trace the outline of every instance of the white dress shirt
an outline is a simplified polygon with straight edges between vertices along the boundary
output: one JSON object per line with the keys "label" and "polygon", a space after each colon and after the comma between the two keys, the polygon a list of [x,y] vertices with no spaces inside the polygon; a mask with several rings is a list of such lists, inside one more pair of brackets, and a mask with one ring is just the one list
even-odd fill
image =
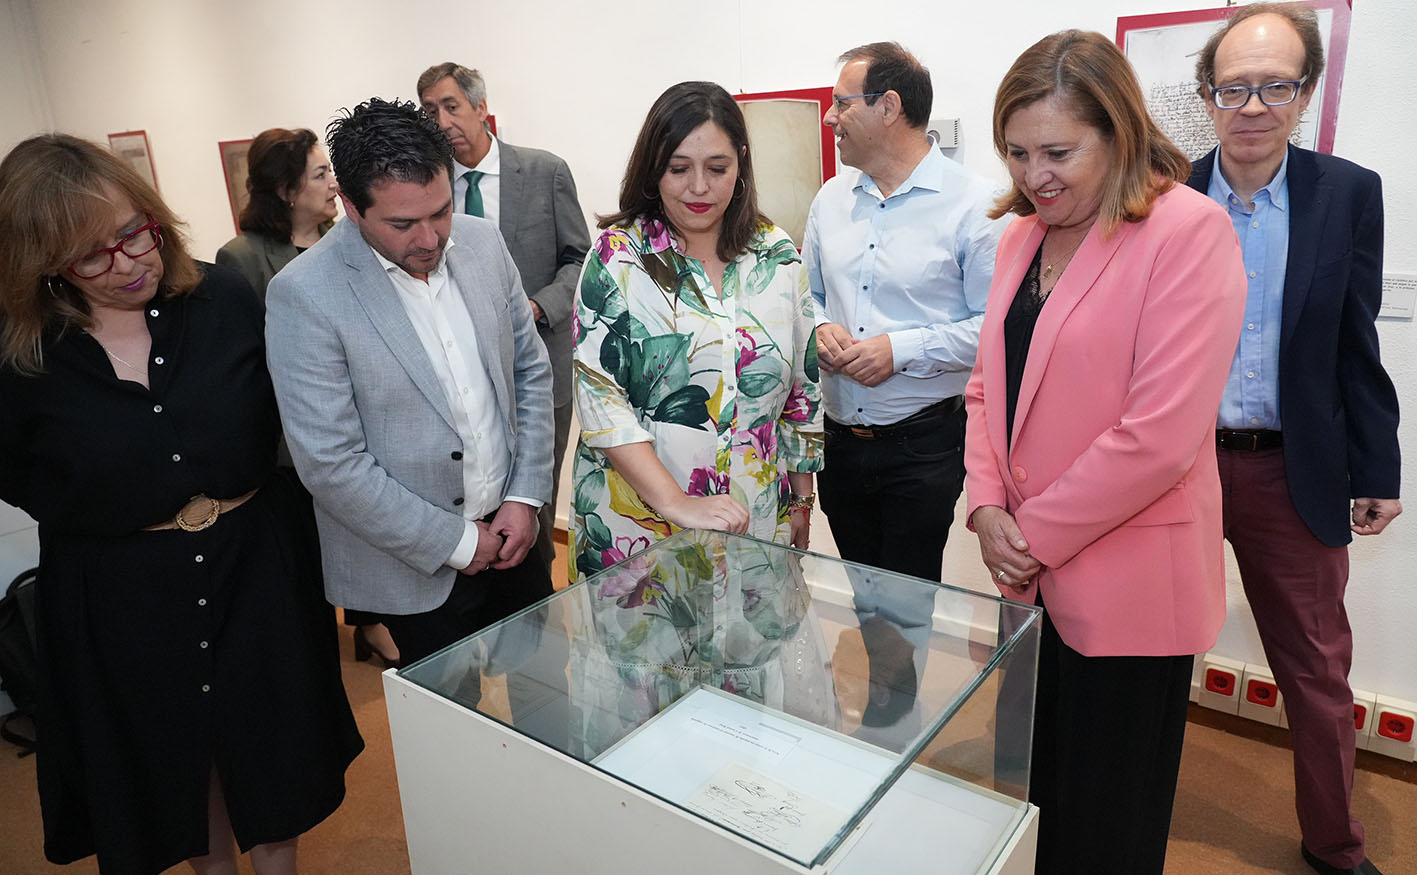
{"label": "white dress shirt", "polygon": [[[441,260],[425,281],[417,279],[375,251],[375,255],[394,285],[404,310],[420,340],[448,402],[462,446],[464,535],[445,564],[460,570],[472,561],[478,542],[478,530],[474,522],[496,511],[504,501],[502,491],[510,471],[511,458],[494,386],[481,361],[476,332],[460,290],[447,267],[446,251],[455,245],[450,237]],[[505,500],[540,507],[541,501],[508,495]]]}
{"label": "white dress shirt", "polygon": [[496,137],[491,137],[491,148],[475,168],[469,168],[454,160],[453,165],[453,196],[454,212],[464,214],[468,182],[464,177],[469,170],[481,171],[484,175],[479,181],[479,188],[482,198],[484,218],[499,225],[500,211],[500,146]]}

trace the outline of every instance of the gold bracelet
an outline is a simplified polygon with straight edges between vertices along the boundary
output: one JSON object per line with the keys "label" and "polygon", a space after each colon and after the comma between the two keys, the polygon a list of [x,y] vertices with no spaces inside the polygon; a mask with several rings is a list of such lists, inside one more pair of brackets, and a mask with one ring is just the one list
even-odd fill
{"label": "gold bracelet", "polygon": [[795,493],[789,493],[788,504],[788,508],[789,512],[804,510],[810,514],[813,509],[815,500],[815,492],[803,495]]}

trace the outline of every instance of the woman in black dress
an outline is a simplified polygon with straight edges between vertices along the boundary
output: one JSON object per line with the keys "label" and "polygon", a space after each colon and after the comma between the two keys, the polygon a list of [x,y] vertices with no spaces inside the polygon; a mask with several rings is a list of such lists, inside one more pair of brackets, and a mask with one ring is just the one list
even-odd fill
{"label": "woman in black dress", "polygon": [[322,592],[313,521],[294,484],[276,471],[277,410],[265,365],[261,303],[239,274],[191,259],[178,223],[152,189],[108,150],[66,135],[45,135],[22,142],[0,163],[0,501],[20,506],[40,522],[39,647],[42,680],[38,769],[47,858],[60,864],[96,853],[105,872],[156,872],[187,859],[199,873],[234,871],[238,845],[261,874],[294,871],[297,837],[333,812],[344,796],[344,770],[362,747],[340,680],[336,634]]}

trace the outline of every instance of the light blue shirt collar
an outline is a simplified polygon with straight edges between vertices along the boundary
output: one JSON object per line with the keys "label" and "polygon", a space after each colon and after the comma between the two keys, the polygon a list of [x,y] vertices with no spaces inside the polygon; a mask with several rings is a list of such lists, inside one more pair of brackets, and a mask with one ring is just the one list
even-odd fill
{"label": "light blue shirt collar", "polygon": [[[937,193],[945,190],[945,169],[943,162],[948,160],[930,139],[931,147],[906,179],[889,197],[901,196],[917,188]],[[858,171],[858,180],[852,188],[880,198],[881,192],[875,180],[863,171]]]}
{"label": "light blue shirt collar", "polygon": [[[1287,187],[1287,173],[1288,151],[1286,147],[1284,158],[1275,175],[1267,184],[1256,191],[1257,198],[1263,191],[1273,206],[1287,213],[1288,192]],[[1213,199],[1218,192],[1220,203],[1230,203],[1232,198],[1239,199],[1222,172],[1220,157],[1220,148],[1218,146],[1214,163],[1210,193]]]}

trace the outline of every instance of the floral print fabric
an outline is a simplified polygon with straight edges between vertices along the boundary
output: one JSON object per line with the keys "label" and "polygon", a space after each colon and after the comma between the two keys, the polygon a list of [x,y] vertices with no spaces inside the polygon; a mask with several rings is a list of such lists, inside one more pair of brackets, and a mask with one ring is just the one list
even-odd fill
{"label": "floral print fabric", "polygon": [[[801,258],[787,233],[766,225],[743,253],[726,267],[721,297],[697,260],[683,254],[662,222],[651,220],[605,230],[583,268],[573,319],[575,403],[581,430],[574,461],[569,577],[580,581],[670,535],[677,529],[646,505],[610,465],[602,449],[648,440],[667,469],[689,496],[728,494],[749,508],[751,521],[747,535],[786,544],[789,536],[787,472],[816,472],[822,465],[822,427],[813,304]],[[678,287],[671,292],[661,288],[643,268],[650,258],[677,265]]]}

